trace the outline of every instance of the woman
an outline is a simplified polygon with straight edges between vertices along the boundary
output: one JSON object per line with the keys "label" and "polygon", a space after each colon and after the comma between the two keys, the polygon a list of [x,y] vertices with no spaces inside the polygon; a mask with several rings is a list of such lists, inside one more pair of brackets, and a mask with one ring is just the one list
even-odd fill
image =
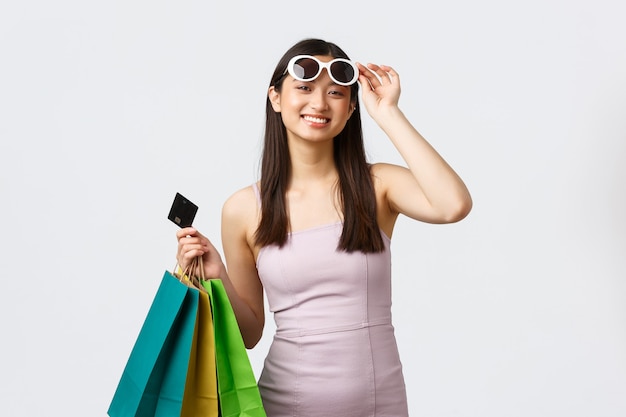
{"label": "woman", "polygon": [[[224,204],[222,215],[222,236],[226,265],[208,239],[192,227],[178,231],[178,261],[183,268],[196,256],[203,256],[205,276],[222,278],[234,309],[246,347],[251,348],[260,340],[264,325],[264,289],[278,327],[258,383],[268,416],[360,416],[404,416],[408,414],[404,381],[391,321],[390,240],[398,214],[429,223],[449,223],[461,220],[471,211],[471,196],[460,178],[409,122],[398,107],[400,84],[398,75],[391,66],[353,64],[337,45],[320,40],[307,38],[290,48],[278,63],[269,85],[266,108],[266,128],[260,182],[235,192]],[[381,127],[406,162],[407,168],[386,163],[368,164],[364,153],[358,95],[359,83],[362,88],[362,100],[370,116]]]}

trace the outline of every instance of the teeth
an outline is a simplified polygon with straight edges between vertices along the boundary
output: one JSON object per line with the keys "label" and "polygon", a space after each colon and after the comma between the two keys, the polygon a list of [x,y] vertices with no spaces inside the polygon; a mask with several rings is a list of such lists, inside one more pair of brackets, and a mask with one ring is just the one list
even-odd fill
{"label": "teeth", "polygon": [[310,116],[304,116],[304,119],[311,122],[323,124],[328,122],[328,119],[323,118],[319,118]]}

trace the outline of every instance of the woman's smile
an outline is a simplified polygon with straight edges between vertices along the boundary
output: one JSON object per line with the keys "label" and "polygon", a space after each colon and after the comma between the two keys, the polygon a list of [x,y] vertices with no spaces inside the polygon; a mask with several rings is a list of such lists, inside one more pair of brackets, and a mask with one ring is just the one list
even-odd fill
{"label": "woman's smile", "polygon": [[330,119],[319,116],[307,115],[303,115],[302,118],[311,125],[325,125],[329,123]]}

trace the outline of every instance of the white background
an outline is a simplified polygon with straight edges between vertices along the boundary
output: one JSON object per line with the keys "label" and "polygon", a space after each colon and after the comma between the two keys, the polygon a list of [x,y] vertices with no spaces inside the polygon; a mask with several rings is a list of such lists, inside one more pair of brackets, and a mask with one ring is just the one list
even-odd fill
{"label": "white background", "polygon": [[[0,360],[0,416],[104,416],[126,361],[164,271],[175,267],[175,226],[165,218],[176,191],[200,205],[195,225],[220,245],[219,221],[222,202],[233,192],[257,179],[267,83],[275,64],[287,48],[304,37],[319,37],[338,43],[355,60],[393,65],[400,72],[403,88],[400,107],[465,180],[476,202],[472,214],[459,224],[433,226],[400,219],[393,240],[394,319],[403,362],[412,416],[548,417],[625,416],[626,412],[626,55],[625,5],[617,0],[437,1],[295,2],[107,1],[5,1],[0,8],[0,181],[1,254],[0,321],[3,336]],[[365,116],[366,143],[371,161],[403,162],[379,129]],[[273,330],[270,316],[263,342],[249,354],[258,373]]]}

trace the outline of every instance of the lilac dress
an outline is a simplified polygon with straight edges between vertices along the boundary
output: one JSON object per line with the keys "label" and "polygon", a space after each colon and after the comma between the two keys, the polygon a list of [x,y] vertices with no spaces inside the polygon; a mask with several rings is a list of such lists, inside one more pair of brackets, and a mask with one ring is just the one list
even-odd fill
{"label": "lilac dress", "polygon": [[388,237],[383,234],[385,249],[383,253],[367,254],[360,252],[348,253],[336,249],[342,230],[342,223],[336,223],[291,233],[285,246],[279,248],[275,245],[262,248],[257,258],[257,266],[277,328],[260,377],[259,386],[268,417],[384,417],[400,417],[408,415],[404,380],[391,319],[391,263]]}

